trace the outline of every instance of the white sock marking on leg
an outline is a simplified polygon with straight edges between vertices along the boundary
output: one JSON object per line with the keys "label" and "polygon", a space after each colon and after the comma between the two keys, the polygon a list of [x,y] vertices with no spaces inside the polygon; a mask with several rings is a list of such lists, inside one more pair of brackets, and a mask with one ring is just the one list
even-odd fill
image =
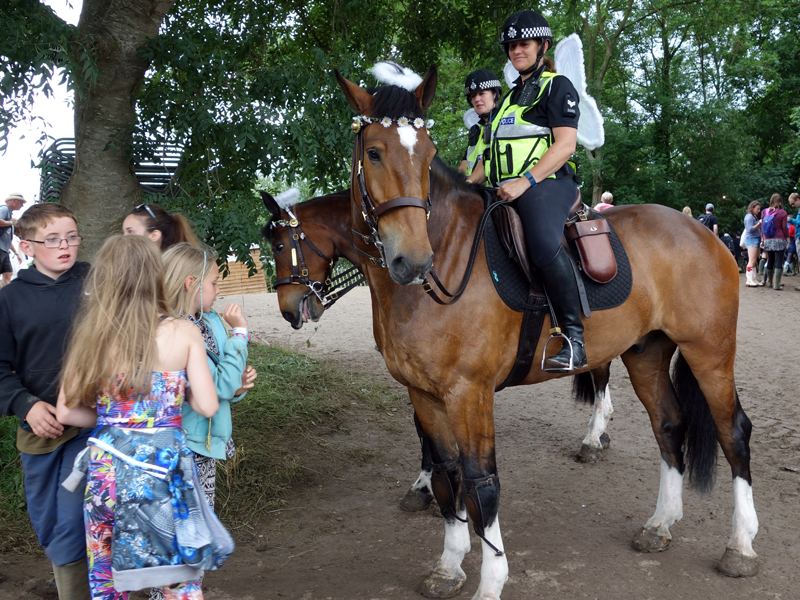
{"label": "white sock marking on leg", "polygon": [[683,475],[679,473],[677,469],[670,467],[662,458],[660,486],[656,509],[654,515],[646,522],[645,527],[657,529],[659,534],[664,535],[671,538],[669,527],[682,518],[682,497]]}
{"label": "white sock marking on leg", "polygon": [[758,532],[759,525],[754,505],[752,490],[752,486],[740,477],[736,477],[733,482],[734,500],[733,531],[727,547],[740,551],[745,555],[755,557],[756,555],[752,547],[753,540]]}

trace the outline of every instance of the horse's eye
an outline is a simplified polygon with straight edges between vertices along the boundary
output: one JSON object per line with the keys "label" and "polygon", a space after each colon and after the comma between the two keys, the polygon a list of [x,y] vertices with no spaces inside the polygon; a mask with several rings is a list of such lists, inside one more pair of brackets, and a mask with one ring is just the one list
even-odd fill
{"label": "horse's eye", "polygon": [[273,252],[275,256],[280,255],[284,248],[284,244],[278,244],[273,247]]}
{"label": "horse's eye", "polygon": [[380,155],[377,150],[373,149],[369,149],[366,152],[367,156],[371,162],[380,162]]}

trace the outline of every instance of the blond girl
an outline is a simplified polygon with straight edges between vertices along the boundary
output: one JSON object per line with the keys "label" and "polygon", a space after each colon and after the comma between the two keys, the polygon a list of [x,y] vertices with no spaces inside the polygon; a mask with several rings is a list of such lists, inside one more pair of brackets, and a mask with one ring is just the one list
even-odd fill
{"label": "blond girl", "polygon": [[56,414],[60,423],[84,427],[97,426],[89,440],[88,469],[84,507],[91,592],[94,600],[127,599],[127,591],[163,585],[168,597],[195,600],[203,597],[197,581],[203,570],[217,568],[232,550],[232,543],[213,515],[203,511],[205,504],[196,487],[192,461],[181,425],[181,412],[185,399],[195,412],[211,418],[219,408],[218,399],[206,361],[202,336],[189,322],[169,317],[163,286],[163,265],[158,248],[147,238],[136,236],[115,236],[106,241],[96,257],[88,277],[83,300],[65,362]]}

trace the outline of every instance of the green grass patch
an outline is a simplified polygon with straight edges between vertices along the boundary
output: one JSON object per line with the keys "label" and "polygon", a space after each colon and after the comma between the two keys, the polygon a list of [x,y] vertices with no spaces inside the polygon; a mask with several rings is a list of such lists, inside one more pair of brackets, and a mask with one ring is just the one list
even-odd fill
{"label": "green grass patch", "polygon": [[[279,348],[254,343],[249,346],[249,363],[259,371],[254,387],[243,400],[233,406],[233,435],[237,448],[234,459],[217,462],[216,510],[225,524],[235,533],[246,536],[268,514],[285,506],[285,497],[292,484],[300,482],[310,475],[330,475],[339,465],[364,463],[372,459],[370,451],[356,447],[336,450],[329,446],[333,434],[348,434],[342,410],[354,404],[367,407],[379,413],[393,414],[401,403],[401,395],[386,384],[342,369],[332,364]],[[19,457],[15,447],[16,419],[2,418],[0,422],[0,523],[0,550],[36,554],[40,549],[27,517]],[[310,467],[310,462],[327,465],[324,469]]]}

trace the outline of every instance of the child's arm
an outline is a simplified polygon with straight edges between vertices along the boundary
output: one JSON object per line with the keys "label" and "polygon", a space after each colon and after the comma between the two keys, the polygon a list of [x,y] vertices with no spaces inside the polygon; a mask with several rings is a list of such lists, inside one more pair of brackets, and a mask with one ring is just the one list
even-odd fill
{"label": "child's arm", "polygon": [[188,359],[186,369],[190,387],[187,396],[191,408],[203,417],[212,418],[219,408],[219,403],[217,393],[206,358],[205,346],[199,329],[187,321],[182,321],[180,326],[186,337],[189,347]]}
{"label": "child's arm", "polygon": [[242,386],[235,392],[235,396],[237,397],[242,395],[254,387],[254,381],[257,377],[257,373],[256,369],[249,365],[248,365],[243,373],[241,382]]}
{"label": "child's arm", "polygon": [[66,397],[63,386],[59,389],[59,394],[55,411],[55,415],[59,422],[66,425],[71,425],[81,427],[95,427],[97,423],[97,413],[95,408],[92,408],[80,402],[72,408],[67,407],[66,402]]}
{"label": "child's arm", "polygon": [[[246,385],[243,381],[248,356],[247,339],[237,335],[227,338],[223,324],[217,313],[212,313],[205,316],[221,352],[216,365],[209,359],[213,379],[219,398],[223,400],[239,401],[240,397],[246,390],[241,389]],[[247,328],[247,322],[238,305],[232,304],[226,307],[221,317],[232,327],[240,327]]]}

